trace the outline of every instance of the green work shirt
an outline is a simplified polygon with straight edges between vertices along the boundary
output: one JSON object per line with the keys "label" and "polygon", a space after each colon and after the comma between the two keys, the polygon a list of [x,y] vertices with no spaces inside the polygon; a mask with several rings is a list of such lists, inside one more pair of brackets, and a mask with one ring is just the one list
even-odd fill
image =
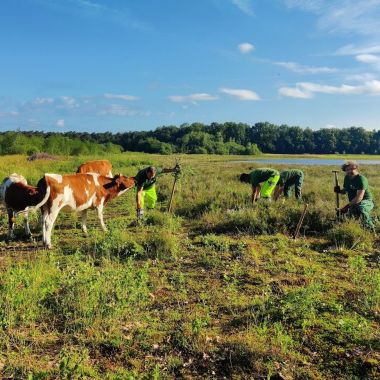
{"label": "green work shirt", "polygon": [[358,175],[353,177],[349,177],[347,174],[346,177],[345,175],[343,188],[347,192],[349,200],[350,201],[356,197],[358,189],[359,190],[365,190],[363,200],[372,200],[372,195],[370,191],[369,190],[368,182],[367,178],[362,175]]}
{"label": "green work shirt", "polygon": [[136,186],[138,190],[142,190],[140,189],[143,188],[143,190],[147,190],[151,188],[156,182],[157,176],[162,173],[162,169],[160,168],[156,168],[156,175],[150,179],[148,179],[147,174],[149,167],[144,169],[143,169],[138,172],[135,177],[136,182]]}
{"label": "green work shirt", "polygon": [[250,173],[250,180],[251,184],[255,187],[259,185],[260,183],[264,182],[270,178],[274,176],[279,175],[279,173],[277,170],[269,168],[259,168],[254,170],[254,171]]}
{"label": "green work shirt", "polygon": [[280,186],[284,186],[286,182],[290,181],[293,182],[298,178],[303,177],[304,175],[302,171],[297,169],[293,169],[289,170],[286,170],[281,172],[280,174],[280,178],[278,183]]}

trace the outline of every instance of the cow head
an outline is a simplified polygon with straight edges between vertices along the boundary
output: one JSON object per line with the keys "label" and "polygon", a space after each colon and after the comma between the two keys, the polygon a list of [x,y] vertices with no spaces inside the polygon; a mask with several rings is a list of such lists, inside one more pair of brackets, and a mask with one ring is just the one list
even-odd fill
{"label": "cow head", "polygon": [[135,185],[135,177],[128,177],[121,174],[118,174],[113,177],[113,181],[116,183],[117,187],[118,195],[120,195],[127,190],[134,187]]}

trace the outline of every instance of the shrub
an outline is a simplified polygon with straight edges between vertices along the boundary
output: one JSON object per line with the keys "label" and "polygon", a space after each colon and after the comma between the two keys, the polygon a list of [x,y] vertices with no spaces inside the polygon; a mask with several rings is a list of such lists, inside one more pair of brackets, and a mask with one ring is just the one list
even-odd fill
{"label": "shrub", "polygon": [[348,221],[341,223],[335,225],[328,233],[328,238],[333,245],[338,249],[361,250],[370,250],[373,245],[374,237],[369,231],[362,229],[358,222],[354,220],[348,220]]}
{"label": "shrub", "polygon": [[41,320],[45,311],[40,301],[57,290],[60,274],[53,260],[44,258],[35,262],[27,262],[20,265],[17,264],[11,267],[1,275],[0,298],[0,329],[14,328],[19,325],[29,325]]}
{"label": "shrub", "polygon": [[227,252],[229,248],[230,245],[228,241],[225,237],[212,234],[207,234],[201,238],[201,242],[205,247],[209,247],[219,252]]}
{"label": "shrub", "polygon": [[116,257],[120,259],[120,260],[124,260],[130,257],[140,257],[144,255],[144,250],[143,246],[131,238],[126,234],[116,229],[110,229],[106,234],[106,235],[96,242],[95,251],[96,256]]}
{"label": "shrub", "polygon": [[155,211],[150,211],[147,215],[147,216],[145,221],[147,226],[148,225],[160,227],[173,231],[178,230],[181,224],[181,218],[168,213]]}
{"label": "shrub", "polygon": [[104,260],[101,266],[94,266],[91,261],[81,261],[75,255],[68,264],[61,276],[60,287],[46,296],[41,303],[45,308],[49,319],[49,323],[55,326],[60,331],[67,333],[84,333],[92,328],[107,336],[115,330],[118,335],[120,331],[119,326],[124,321],[133,319],[139,309],[145,307],[149,299],[148,295],[150,291],[148,284],[147,266],[140,268],[131,260],[121,265]]}
{"label": "shrub", "polygon": [[174,259],[177,257],[179,250],[179,244],[178,240],[176,236],[169,232],[157,230],[153,230],[147,238],[144,244],[146,256],[153,259]]}

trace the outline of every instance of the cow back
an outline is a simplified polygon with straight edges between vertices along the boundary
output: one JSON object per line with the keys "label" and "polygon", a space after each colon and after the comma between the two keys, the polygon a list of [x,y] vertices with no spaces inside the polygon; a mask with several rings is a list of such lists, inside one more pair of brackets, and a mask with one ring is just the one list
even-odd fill
{"label": "cow back", "polygon": [[93,161],[89,161],[80,165],[77,171],[77,173],[96,173],[100,175],[105,176],[112,177],[112,164],[107,160],[95,160]]}

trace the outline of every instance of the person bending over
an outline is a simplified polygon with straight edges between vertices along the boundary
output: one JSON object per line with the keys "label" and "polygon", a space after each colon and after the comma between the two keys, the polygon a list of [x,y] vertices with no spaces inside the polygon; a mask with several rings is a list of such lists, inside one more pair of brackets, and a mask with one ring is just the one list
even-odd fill
{"label": "person bending over", "polygon": [[157,199],[156,186],[155,186],[157,178],[160,174],[171,173],[179,171],[179,165],[177,165],[173,168],[157,168],[153,166],[150,166],[141,170],[137,173],[135,177],[136,183],[136,197],[137,215],[137,219],[139,220],[143,219],[144,213],[144,207],[151,209],[155,208],[156,203]]}
{"label": "person bending over", "polygon": [[258,168],[250,173],[242,173],[240,176],[240,181],[244,183],[249,183],[252,187],[252,198],[251,196],[252,203],[256,202],[259,198],[270,199],[274,189],[280,177],[279,173],[277,170],[270,168]]}
{"label": "person bending over", "polygon": [[301,196],[303,183],[304,179],[304,174],[301,170],[295,169],[291,169],[289,170],[285,170],[280,173],[280,178],[277,184],[276,188],[274,192],[274,199],[276,200],[280,197],[283,191],[284,197],[288,199],[292,190],[293,186],[295,191],[295,196],[297,200],[301,200]]}

